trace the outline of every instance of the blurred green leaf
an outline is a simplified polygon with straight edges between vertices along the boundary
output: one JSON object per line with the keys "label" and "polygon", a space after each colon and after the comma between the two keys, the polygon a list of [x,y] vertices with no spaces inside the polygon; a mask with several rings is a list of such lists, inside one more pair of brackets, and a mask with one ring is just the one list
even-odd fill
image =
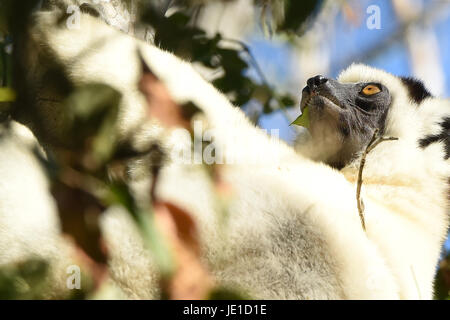
{"label": "blurred green leaf", "polygon": [[[153,3],[147,3],[143,10],[142,20],[154,28],[155,32],[155,43],[159,46],[174,53],[179,56],[191,61],[200,63],[204,66],[218,72],[220,76],[212,81],[213,85],[222,92],[226,93],[233,104],[243,106],[252,99],[259,101],[264,107],[264,113],[270,113],[277,109],[295,105],[293,99],[287,95],[279,95],[276,90],[268,84],[249,48],[241,41],[230,39],[224,39],[220,33],[210,36],[203,30],[195,25],[195,18],[202,6],[202,1],[178,1],[175,12],[167,17],[163,14],[167,11]],[[275,0],[271,1],[263,0],[255,0],[255,3],[261,5],[274,15],[272,19],[277,20],[278,30],[294,31],[303,23],[307,16],[318,10],[320,1],[308,1],[304,6],[302,1]],[[255,80],[246,73],[250,68],[254,68],[260,80]],[[233,47],[223,47],[224,43],[233,44]]]}
{"label": "blurred green leaf", "polygon": [[67,106],[70,107],[70,112],[72,113],[73,121],[78,121],[87,122],[93,117],[97,118],[102,116],[105,110],[110,111],[107,109],[116,109],[121,97],[120,93],[106,84],[94,83],[82,86],[76,89],[68,98],[66,102]]}
{"label": "blurred green leaf", "polygon": [[267,103],[268,101],[272,98],[273,94],[272,90],[266,85],[256,85],[253,93],[253,97],[263,104]]}
{"label": "blurred green leaf", "polygon": [[253,0],[256,4],[262,7],[262,24],[266,34],[270,35],[274,32],[284,32],[302,34],[308,25],[308,22],[317,15],[324,2],[323,0],[301,0],[303,1],[295,0]]}
{"label": "blurred green leaf", "polygon": [[48,272],[48,265],[44,260],[38,259],[31,259],[15,264],[4,265],[0,267],[0,299],[42,299],[49,284],[46,277]]}
{"label": "blurred green leaf", "polygon": [[11,11],[12,0],[3,0],[1,1],[0,2],[0,34],[6,34],[8,31],[8,24],[9,14]]}
{"label": "blurred green leaf", "polygon": [[153,213],[150,205],[143,208],[137,205],[137,200],[135,200],[133,195],[129,188],[126,184],[121,184],[117,183],[110,186],[106,201],[111,205],[119,204],[127,209],[135,221],[142,237],[145,245],[150,251],[155,259],[155,262],[163,278],[169,278],[175,273],[175,265],[174,258],[168,244],[162,235],[155,226]]}
{"label": "blurred green leaf", "polygon": [[75,89],[66,100],[64,109],[67,134],[71,137],[70,141],[73,141],[73,147],[82,149],[90,142],[90,152],[97,167],[105,163],[113,155],[117,142],[117,130],[116,125],[121,95],[118,91],[105,84],[94,83],[82,86]]}
{"label": "blurred green leaf", "polygon": [[4,87],[0,87],[0,102],[13,102],[16,98],[16,94],[14,90],[10,88]]}
{"label": "blurred green leaf", "polygon": [[282,104],[286,107],[291,107],[295,105],[296,103],[293,98],[289,95],[285,95],[283,96],[282,96],[280,100],[281,100]]}
{"label": "blurred green leaf", "polygon": [[278,26],[278,30],[283,31],[301,32],[304,24],[318,13],[320,8],[323,4],[323,0],[304,0],[300,1],[296,0],[285,0],[285,11],[284,21]]}

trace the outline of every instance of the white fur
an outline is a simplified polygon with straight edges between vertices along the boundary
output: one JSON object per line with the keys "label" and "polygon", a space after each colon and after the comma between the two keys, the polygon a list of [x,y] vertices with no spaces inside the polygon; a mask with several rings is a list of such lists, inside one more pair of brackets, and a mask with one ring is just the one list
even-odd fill
{"label": "white fur", "polygon": [[[418,141],[427,135],[437,133],[439,123],[450,114],[450,103],[446,100],[431,98],[426,99],[419,106],[409,99],[407,91],[400,79],[383,71],[360,65],[353,65],[341,74],[337,80],[344,82],[379,82],[389,88],[393,101],[387,117],[385,135],[396,137],[400,140],[384,142],[378,146],[368,155],[364,173],[364,199],[372,199],[376,215],[367,207],[368,236],[377,243],[386,256],[388,264],[398,280],[404,298],[431,298],[434,270],[447,229],[448,221],[447,192],[447,179],[449,175],[449,161],[444,160],[444,142],[435,143],[424,150],[419,148]],[[342,170],[349,181],[356,181],[359,159]]]}
{"label": "white fur", "polygon": [[0,129],[0,214],[0,265],[22,262],[24,258],[34,258],[45,259],[51,263],[50,289],[46,296],[54,298],[54,291],[59,292],[65,288],[65,271],[67,266],[73,264],[71,257],[71,248],[67,241],[61,237],[59,224],[55,204],[49,193],[49,185],[41,166],[32,152],[31,147],[37,147],[37,143],[32,134],[27,128],[14,122],[8,130],[1,124]]}
{"label": "white fur", "polygon": [[[272,139],[250,123],[239,109],[231,105],[227,98],[199,76],[189,64],[166,52],[123,35],[88,15],[82,15],[81,31],[54,27],[54,17],[50,14],[39,14],[34,37],[52,48],[63,63],[68,63],[70,77],[78,84],[94,81],[106,82],[121,91],[124,97],[121,109],[121,135],[131,132],[143,118],[145,102],[136,87],[140,74],[136,52],[138,47],[151,69],[164,81],[173,97],[179,102],[191,100],[205,112],[205,126],[214,129],[216,143],[224,148],[225,154],[241,155],[240,163],[223,165],[224,178],[233,186],[234,195],[227,217],[220,216],[211,189],[211,184],[202,166],[172,162],[163,170],[158,187],[158,196],[186,208],[194,215],[200,230],[205,259],[219,283],[241,287],[257,298],[346,299],[411,299],[432,297],[432,281],[440,247],[447,227],[446,179],[449,173],[448,163],[442,160],[443,146],[436,144],[423,151],[416,146],[416,141],[423,133],[435,130],[432,124],[424,124],[423,120],[432,121],[442,116],[436,104],[448,105],[445,101],[429,99],[426,111],[415,109],[407,98],[405,90],[397,78],[384,72],[360,65],[352,66],[340,76],[340,82],[381,81],[393,93],[394,102],[388,117],[387,134],[398,137],[399,141],[382,143],[368,156],[364,177],[363,195],[367,222],[367,234],[362,230],[356,206],[355,191],[356,161],[339,172],[325,165],[308,160],[280,141]],[[15,161],[20,157],[0,152],[0,171],[9,171],[9,181],[0,185],[0,219],[9,219],[11,227],[0,229],[0,243],[16,241],[26,244],[35,242],[37,235],[43,233],[49,235],[44,243],[31,251],[38,252],[59,242],[58,229],[55,224],[55,207],[47,192],[46,182],[38,166],[28,167],[38,178],[27,181],[30,187],[19,191],[13,184],[22,182],[14,174],[27,163]],[[110,263],[112,280],[131,298],[153,298],[158,296],[156,272],[151,261],[151,255],[145,251],[133,225],[125,212],[119,208],[112,208],[105,214],[102,225],[111,256]],[[184,143],[180,136],[150,125],[135,134],[137,146],[157,138],[168,145]],[[138,193],[145,193],[150,179],[145,174],[145,161],[130,164],[134,187]],[[31,210],[22,199],[38,202],[41,218],[31,225],[22,223]],[[55,111],[43,102],[40,106],[52,131],[57,133],[59,124]],[[258,165],[250,163],[255,153],[261,154]],[[88,47],[88,55],[72,59]],[[8,245],[3,245],[2,255],[8,257]],[[277,155],[280,161],[273,161],[273,155]]]}

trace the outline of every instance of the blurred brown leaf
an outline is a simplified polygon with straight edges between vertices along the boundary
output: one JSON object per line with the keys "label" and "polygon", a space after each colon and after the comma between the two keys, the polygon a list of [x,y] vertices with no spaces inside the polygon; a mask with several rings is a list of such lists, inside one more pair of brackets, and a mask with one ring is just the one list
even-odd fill
{"label": "blurred brown leaf", "polygon": [[361,8],[354,8],[348,3],[344,2],[343,4],[342,2],[342,11],[343,15],[347,22],[355,27],[359,26],[361,24],[362,18],[357,12],[361,12]]}
{"label": "blurred brown leaf", "polygon": [[143,61],[143,74],[139,83],[139,90],[145,95],[148,107],[148,113],[150,118],[159,120],[164,126],[169,128],[178,127],[182,127],[188,129],[190,128],[190,123],[183,115],[182,109],[172,98],[168,90],[162,81],[159,80],[153,72],[152,73]]}
{"label": "blurred brown leaf", "polygon": [[96,288],[101,284],[106,277],[107,273],[107,260],[106,247],[103,241],[99,225],[99,218],[105,208],[96,198],[84,190],[69,186],[62,182],[54,180],[51,191],[57,203],[63,232],[65,236],[74,242],[76,246],[75,254],[80,263],[89,270]]}
{"label": "blurred brown leaf", "polygon": [[[156,224],[169,243],[175,260],[175,272],[168,278],[163,279],[162,287],[169,299],[185,300],[190,299],[206,299],[213,288],[213,280],[201,259],[201,252],[196,225],[190,213],[169,202],[158,201],[155,195],[155,190],[159,176],[158,173],[161,166],[161,161],[152,161],[158,164],[152,169],[153,179],[151,191]],[[146,98],[150,118],[159,120],[167,128],[181,127],[191,131],[190,118],[199,110],[192,102],[180,106],[174,101],[166,87],[141,59],[143,73],[139,83],[139,88]]]}
{"label": "blurred brown leaf", "polygon": [[200,247],[196,225],[190,214],[186,211],[168,202],[158,202],[154,204],[155,219],[160,231],[163,233],[168,240],[174,253],[176,266],[175,274],[165,283],[163,283],[163,288],[168,295],[168,299],[185,300],[191,300],[206,299],[213,286],[213,279],[202,262],[200,254]]}

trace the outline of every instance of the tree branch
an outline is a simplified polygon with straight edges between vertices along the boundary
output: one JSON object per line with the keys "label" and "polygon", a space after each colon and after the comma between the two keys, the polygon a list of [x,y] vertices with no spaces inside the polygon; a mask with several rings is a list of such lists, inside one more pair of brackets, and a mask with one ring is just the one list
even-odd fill
{"label": "tree branch", "polygon": [[392,137],[380,137],[378,134],[380,129],[376,129],[374,132],[372,137],[361,157],[358,175],[357,184],[356,196],[358,212],[363,230],[366,231],[366,227],[364,213],[364,204],[360,194],[363,181],[362,177],[363,171],[368,153],[372,151],[377,145],[384,141],[389,141],[398,140],[398,138]]}

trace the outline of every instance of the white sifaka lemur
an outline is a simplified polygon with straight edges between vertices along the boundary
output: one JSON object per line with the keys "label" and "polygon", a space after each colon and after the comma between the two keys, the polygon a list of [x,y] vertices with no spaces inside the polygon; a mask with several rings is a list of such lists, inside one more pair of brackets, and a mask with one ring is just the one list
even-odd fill
{"label": "white sifaka lemur", "polygon": [[[156,192],[161,199],[167,199],[192,213],[199,227],[204,258],[216,281],[224,285],[241,288],[255,298],[272,299],[431,299],[433,295],[433,278],[448,225],[449,129],[450,101],[431,96],[420,82],[409,78],[400,78],[380,70],[359,64],[352,65],[335,80],[319,76],[309,79],[302,93],[301,109],[309,108],[311,137],[295,150],[283,142],[272,138],[251,123],[241,111],[196,72],[190,64],[158,48],[125,35],[90,15],[81,14],[80,29],[71,29],[57,23],[59,16],[54,12],[38,12],[32,31],[33,41],[39,44],[33,64],[27,66],[31,80],[45,65],[44,57],[51,52],[66,66],[70,79],[77,85],[93,82],[104,82],[120,91],[123,96],[120,108],[119,133],[124,136],[132,133],[137,148],[157,139],[169,149],[190,143],[190,136],[165,131],[153,121],[140,126],[145,116],[145,100],[137,88],[141,73],[139,52],[152,71],[164,82],[173,98],[180,103],[191,101],[203,110],[205,126],[213,132],[214,141],[224,154],[223,175],[234,191],[226,223],[222,221],[215,204],[210,182],[201,166],[190,162],[170,161],[162,170]],[[14,122],[13,131],[0,138],[0,266],[35,255],[50,259],[55,280],[52,295],[65,290],[66,267],[71,264],[71,246],[61,235],[55,203],[48,190],[48,181],[29,148],[35,138],[24,127]],[[120,208],[112,208],[104,214],[101,225],[108,249],[111,280],[128,298],[159,298],[155,267],[128,215]],[[51,149],[53,141],[64,141],[61,97],[54,93],[52,83],[43,83],[37,105],[43,125],[38,128],[24,115],[17,120],[27,125],[46,149]],[[366,155],[361,196],[363,200],[366,231],[362,228],[356,201],[356,187],[361,156],[376,130],[381,134],[399,139],[381,143]],[[131,181],[137,194],[150,184],[145,161],[129,163]],[[226,160],[232,156],[239,156],[233,163]]]}

